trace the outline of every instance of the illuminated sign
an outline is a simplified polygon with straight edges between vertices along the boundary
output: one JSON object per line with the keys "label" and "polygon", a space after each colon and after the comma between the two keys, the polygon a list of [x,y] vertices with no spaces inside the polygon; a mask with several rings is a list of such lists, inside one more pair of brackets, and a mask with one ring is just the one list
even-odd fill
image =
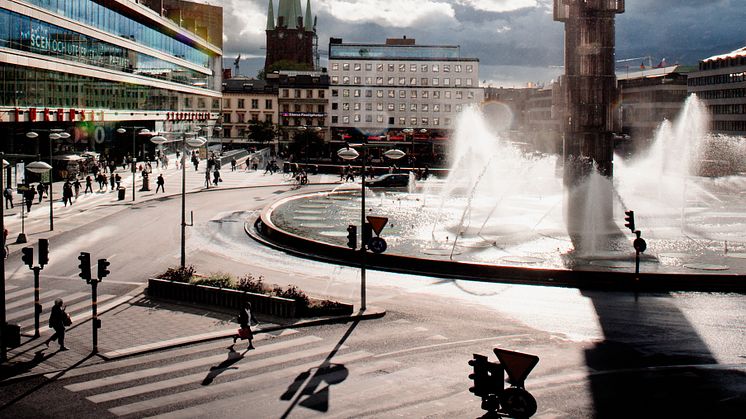
{"label": "illuminated sign", "polygon": [[320,113],[298,112],[283,112],[282,111],[281,116],[286,117],[324,117],[325,115],[324,113]]}

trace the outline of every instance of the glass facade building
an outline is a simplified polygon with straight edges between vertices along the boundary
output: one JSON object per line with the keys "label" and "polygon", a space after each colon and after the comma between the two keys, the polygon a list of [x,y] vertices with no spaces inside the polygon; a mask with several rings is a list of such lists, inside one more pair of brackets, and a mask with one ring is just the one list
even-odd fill
{"label": "glass facade building", "polygon": [[[8,153],[38,152],[38,143],[30,149],[29,142],[19,140],[28,132],[61,129],[71,133],[71,140],[54,145],[54,150],[75,151],[91,150],[116,155],[132,149],[132,136],[116,134],[118,127],[142,126],[155,131],[169,132],[186,131],[195,125],[213,126],[220,115],[222,72],[222,25],[222,8],[179,0],[166,0],[169,7],[151,9],[146,2],[93,0],[0,0],[0,124],[10,135],[2,143],[2,150]],[[143,140],[142,153],[151,146]]]}

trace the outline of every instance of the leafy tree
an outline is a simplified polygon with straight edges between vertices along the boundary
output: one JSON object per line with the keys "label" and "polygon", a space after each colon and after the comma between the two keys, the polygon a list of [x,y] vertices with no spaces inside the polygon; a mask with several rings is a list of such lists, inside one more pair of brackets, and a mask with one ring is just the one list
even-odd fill
{"label": "leafy tree", "polygon": [[323,146],[323,139],[321,133],[317,132],[312,129],[310,129],[303,131],[298,131],[293,138],[293,142],[289,146],[290,152],[299,157],[304,155],[315,156]]}
{"label": "leafy tree", "polygon": [[270,142],[275,138],[276,132],[274,125],[270,122],[266,121],[258,121],[254,122],[248,126],[249,133],[248,134],[248,138],[253,141],[261,143],[265,143]]}

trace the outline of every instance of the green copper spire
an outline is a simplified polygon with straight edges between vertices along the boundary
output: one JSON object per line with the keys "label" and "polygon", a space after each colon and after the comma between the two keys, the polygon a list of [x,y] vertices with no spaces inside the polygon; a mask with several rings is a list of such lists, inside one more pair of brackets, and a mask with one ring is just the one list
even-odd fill
{"label": "green copper spire", "polygon": [[305,10],[304,27],[306,31],[313,31],[313,25],[310,0],[307,0],[306,10]]}
{"label": "green copper spire", "polygon": [[275,28],[274,20],[273,5],[273,0],[269,0],[268,10],[267,15],[267,23],[266,30],[274,30]]}
{"label": "green copper spire", "polygon": [[[292,10],[293,5],[292,0],[279,0],[278,11],[278,19],[279,19],[282,19],[282,25],[288,28],[295,28],[295,20],[291,16],[293,15]],[[278,25],[280,21],[278,20]]]}

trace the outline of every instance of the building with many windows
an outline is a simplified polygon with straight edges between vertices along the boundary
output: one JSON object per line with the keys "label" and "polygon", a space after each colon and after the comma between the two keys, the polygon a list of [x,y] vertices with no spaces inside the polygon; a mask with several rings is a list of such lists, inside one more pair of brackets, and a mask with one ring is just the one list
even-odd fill
{"label": "building with many windows", "polygon": [[460,46],[442,46],[416,45],[415,40],[404,37],[400,39],[389,39],[383,44],[344,43],[342,39],[331,38],[329,46],[329,73],[331,85],[330,110],[330,124],[334,140],[342,141],[350,137],[365,137],[371,140],[383,139],[402,142],[421,155],[438,153],[437,144],[444,144],[454,127],[457,115],[467,106],[481,104],[484,91],[478,86],[479,62],[477,58],[461,57]]}
{"label": "building with many windows", "polygon": [[251,142],[249,126],[259,122],[265,122],[274,125],[278,123],[278,108],[277,84],[268,83],[264,80],[260,80],[243,77],[235,77],[223,81],[223,96],[222,123],[224,139],[223,143],[242,143]]}
{"label": "building with many windows", "polygon": [[329,98],[329,75],[323,72],[304,72],[282,71],[267,75],[267,81],[278,85],[279,127],[279,135],[282,148],[289,146],[294,142],[295,137],[306,131],[314,132],[320,140],[327,141],[329,137],[328,115],[327,111]]}
{"label": "building with many windows", "polygon": [[697,94],[699,98],[703,100],[711,114],[711,131],[718,133],[732,135],[746,135],[746,46],[732,52],[707,58],[700,61],[698,70],[689,74],[688,83],[688,92]]}
{"label": "building with many windows", "polygon": [[[0,0],[0,126],[6,134],[3,138],[2,150],[11,153],[35,153],[47,149],[49,129],[62,129],[71,135],[69,139],[54,141],[51,147],[56,151],[74,151],[93,150],[107,154],[118,161],[133,150],[133,140],[138,155],[153,151],[153,145],[145,138],[131,135],[134,126],[161,132],[182,132],[202,126],[201,135],[212,137],[212,127],[220,114],[222,42],[222,8],[179,0],[138,1],[72,0]],[[39,131],[39,141],[27,141],[25,133]],[[127,130],[127,134],[117,134],[118,127]]]}

